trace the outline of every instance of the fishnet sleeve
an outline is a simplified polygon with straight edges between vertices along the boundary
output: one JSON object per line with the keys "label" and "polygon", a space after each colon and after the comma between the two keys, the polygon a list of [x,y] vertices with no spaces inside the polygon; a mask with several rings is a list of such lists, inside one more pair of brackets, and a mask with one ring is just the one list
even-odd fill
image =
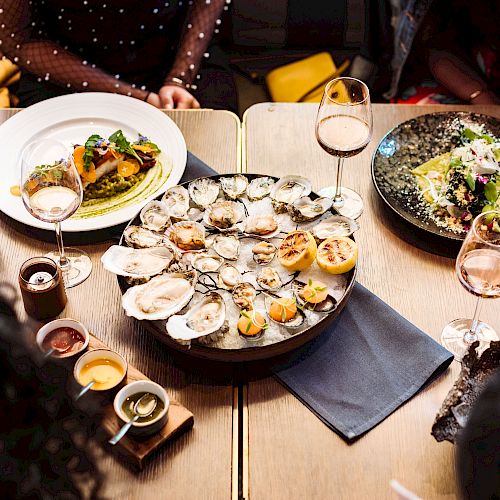
{"label": "fishnet sleeve", "polygon": [[42,79],[77,92],[90,91],[99,91],[123,94],[145,100],[148,94],[145,90],[135,88],[131,85],[111,75],[80,58],[50,40],[32,38],[33,23],[32,25],[30,2],[26,0],[4,0],[0,5],[0,51],[19,66],[22,70],[26,70]]}
{"label": "fishnet sleeve", "polygon": [[231,0],[194,0],[187,17],[187,23],[183,32],[173,65],[163,84],[179,84],[178,80],[182,81],[185,86],[189,88],[194,81],[200,66],[202,58],[205,53],[208,58],[206,51],[214,32],[218,32],[218,27],[221,23],[221,15],[223,10],[227,10]]}

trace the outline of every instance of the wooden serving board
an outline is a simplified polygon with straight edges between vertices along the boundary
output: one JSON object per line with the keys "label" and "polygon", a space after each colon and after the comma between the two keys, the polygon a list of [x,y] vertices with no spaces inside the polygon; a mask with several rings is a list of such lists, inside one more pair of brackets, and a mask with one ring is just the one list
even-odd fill
{"label": "wooden serving board", "polygon": [[[170,399],[170,404],[167,421],[164,427],[157,433],[147,437],[137,437],[127,434],[114,446],[108,445],[111,448],[127,458],[132,464],[142,470],[145,459],[167,441],[180,433],[189,429],[193,426],[194,420],[194,416],[190,411],[174,400]],[[118,431],[123,424],[116,415],[113,408],[113,400],[111,399],[105,406],[103,419],[101,425],[110,438]],[[150,380],[145,375],[136,368],[129,364],[125,384],[138,380]],[[89,350],[99,349],[100,348],[109,349],[109,347],[90,333]]]}

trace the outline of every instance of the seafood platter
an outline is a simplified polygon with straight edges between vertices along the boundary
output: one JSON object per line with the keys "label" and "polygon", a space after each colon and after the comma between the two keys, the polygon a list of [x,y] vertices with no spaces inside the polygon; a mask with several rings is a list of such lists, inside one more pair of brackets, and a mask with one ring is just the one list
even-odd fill
{"label": "seafood platter", "polygon": [[195,356],[218,361],[252,361],[271,357],[291,351],[318,335],[343,309],[353,288],[356,270],[357,246],[352,234],[359,228],[356,221],[337,215],[330,199],[318,197],[312,190],[310,180],[300,176],[272,177],[253,174],[232,174],[199,178],[168,189],[163,196],[146,204],[125,229],[119,244],[109,248],[101,258],[104,268],[116,274],[122,291],[122,304],[126,314],[143,322],[146,328],[167,345]]}

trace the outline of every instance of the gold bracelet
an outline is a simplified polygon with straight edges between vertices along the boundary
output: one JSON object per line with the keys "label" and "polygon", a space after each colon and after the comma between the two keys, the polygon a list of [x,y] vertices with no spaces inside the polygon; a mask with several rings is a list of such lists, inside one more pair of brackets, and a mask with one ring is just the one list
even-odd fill
{"label": "gold bracelet", "polygon": [[480,89],[475,91],[469,96],[469,102],[476,98],[483,93],[484,89]]}

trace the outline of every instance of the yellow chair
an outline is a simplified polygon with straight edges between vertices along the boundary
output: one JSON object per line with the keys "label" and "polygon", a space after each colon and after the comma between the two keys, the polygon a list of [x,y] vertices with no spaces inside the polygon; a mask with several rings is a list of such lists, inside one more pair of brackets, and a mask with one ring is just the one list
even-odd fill
{"label": "yellow chair", "polygon": [[339,76],[349,67],[350,61],[346,60],[337,68],[330,54],[326,52],[322,52],[275,69],[269,72],[266,77],[266,83],[271,97],[274,102],[299,102],[320,103],[324,88],[327,82]]}
{"label": "yellow chair", "polygon": [[8,87],[18,81],[20,77],[20,71],[18,67],[8,59],[0,59],[0,108],[10,107],[17,104],[17,99],[9,91]]}

